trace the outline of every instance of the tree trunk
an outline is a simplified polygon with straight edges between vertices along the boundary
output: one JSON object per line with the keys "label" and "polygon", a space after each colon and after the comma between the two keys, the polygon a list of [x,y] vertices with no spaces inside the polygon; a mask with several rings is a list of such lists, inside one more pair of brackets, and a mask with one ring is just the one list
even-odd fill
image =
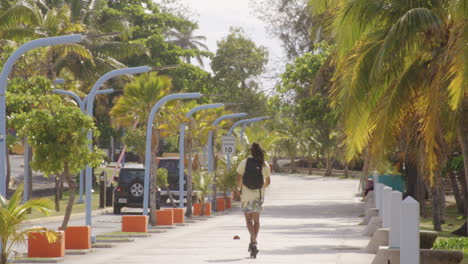
{"label": "tree trunk", "polygon": [[311,175],[312,175],[312,157],[310,157],[308,161],[308,165],[309,169],[308,174]]}
{"label": "tree trunk", "polygon": [[465,188],[468,189],[468,134],[468,93],[465,92],[464,97],[462,101],[461,114],[460,120],[457,132],[458,132],[458,136],[459,142],[461,146],[463,157],[464,164]]}
{"label": "tree trunk", "polygon": [[65,162],[64,167],[63,180],[68,184],[69,194],[68,204],[67,204],[62,224],[61,229],[61,230],[65,230],[68,224],[72,211],[75,199],[76,183],[74,179],[75,178],[71,176],[69,172],[69,166],[68,162]]}
{"label": "tree trunk", "polygon": [[[63,179],[60,179],[59,182],[59,200],[63,200],[64,184]],[[94,170],[93,171],[94,173]]]}
{"label": "tree trunk", "polygon": [[158,168],[158,166],[156,163],[156,158],[159,148],[159,129],[154,132],[155,136],[155,143],[152,149],[150,167],[150,200],[150,222],[152,226],[156,226],[157,221],[156,220],[156,194],[157,190],[156,181],[156,172]]}
{"label": "tree trunk", "polygon": [[291,173],[295,173],[296,172],[295,167],[295,157],[293,156],[289,159],[291,160],[290,171]]}
{"label": "tree trunk", "polygon": [[113,162],[115,153],[114,142],[114,137],[112,136],[110,136],[110,144],[109,148],[110,146],[109,155],[110,155],[109,160],[111,162]]}
{"label": "tree trunk", "polygon": [[423,203],[424,199],[424,197],[420,198],[417,191],[418,187],[418,173],[417,166],[411,162],[405,162],[405,172],[407,179],[407,194],[412,197],[416,200],[421,204]]}
{"label": "tree trunk", "polygon": [[459,183],[458,183],[456,171],[450,170],[449,169],[448,174],[449,178],[451,182],[452,187],[454,194],[454,199],[455,197],[458,212],[462,214],[466,214],[465,213],[464,196],[462,192],[459,187]]}
{"label": "tree trunk", "polygon": [[186,203],[186,211],[185,216],[187,217],[191,217],[192,215],[192,203],[193,205],[192,196],[192,141],[190,138],[187,143],[187,150],[189,158],[188,161],[188,171],[186,187],[187,188],[186,197],[187,202]]}
{"label": "tree trunk", "polygon": [[55,211],[58,212],[60,211],[60,207],[59,190],[60,183],[59,181],[59,177],[55,175],[54,174],[55,180]]}
{"label": "tree trunk", "polygon": [[[165,187],[166,191],[168,192],[168,196],[172,207],[175,208],[177,208],[177,204],[176,206],[172,193],[170,191],[169,185],[168,185],[166,186]],[[181,197],[178,198],[181,199]]]}
{"label": "tree trunk", "polygon": [[466,179],[465,179],[463,171],[461,173],[457,174],[459,180],[462,188],[462,191],[464,199],[464,205],[465,217],[468,213],[468,192],[467,188]]}
{"label": "tree trunk", "polygon": [[349,163],[347,162],[345,162],[344,174],[345,178],[348,178],[349,176]]}
{"label": "tree trunk", "polygon": [[333,162],[331,158],[331,154],[330,151],[327,151],[326,169],[325,176],[331,176],[332,174],[332,168],[333,164],[332,164]]}
{"label": "tree trunk", "polygon": [[442,229],[442,216],[441,212],[442,210],[442,206],[441,201],[443,200],[439,197],[442,195],[441,189],[441,185],[437,184],[436,185],[432,187],[432,210],[433,222],[434,230],[437,231],[441,231]]}

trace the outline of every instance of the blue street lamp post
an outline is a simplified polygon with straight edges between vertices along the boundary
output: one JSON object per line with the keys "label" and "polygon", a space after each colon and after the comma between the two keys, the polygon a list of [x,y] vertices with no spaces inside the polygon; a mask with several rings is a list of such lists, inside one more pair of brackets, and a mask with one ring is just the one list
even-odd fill
{"label": "blue street lamp post", "polygon": [[[152,68],[145,66],[138,67],[119,69],[108,72],[99,78],[93,86],[91,90],[88,94],[84,100],[86,103],[86,113],[89,117],[93,115],[93,105],[95,96],[99,88],[108,80],[114,77],[130,74],[136,74],[148,72]],[[92,169],[88,164],[86,167],[86,184],[85,188],[86,198],[86,225],[92,226],[92,219],[91,210],[92,202],[91,198],[92,180]],[[87,138],[90,143],[88,145],[89,149],[92,150],[92,131],[90,130],[87,134]],[[91,239],[94,240],[94,237]]]}
{"label": "blue street lamp post", "polygon": [[[242,139],[243,132],[243,128],[244,130],[245,126],[251,123],[261,121],[269,118],[271,117],[265,116],[261,117],[260,117],[242,120],[238,121],[232,125],[230,129],[229,130],[227,135],[231,137],[232,133],[236,127],[242,124],[243,125],[241,135],[240,135]],[[230,171],[231,162],[230,158],[230,154],[227,154],[226,161],[227,159],[227,171]]]}
{"label": "blue street lamp post", "polygon": [[[184,153],[185,151],[184,147],[185,141],[185,132],[186,124],[181,122],[180,127],[179,150],[179,207],[183,209],[184,201]],[[195,107],[189,111],[186,115],[187,118],[189,118],[196,112],[203,110],[223,107],[225,105],[221,103],[216,103],[218,104],[213,104],[203,105]],[[187,188],[187,196],[189,190]]]}
{"label": "blue street lamp post", "polygon": [[6,196],[7,185],[6,180],[6,96],[5,98],[8,82],[8,77],[16,61],[24,54],[28,51],[35,48],[40,47],[68,44],[81,42],[86,37],[80,34],[74,34],[76,35],[71,35],[38,39],[25,43],[12,53],[4,65],[0,74],[0,195]]}
{"label": "blue street lamp post", "polygon": [[[210,131],[208,137],[208,171],[211,175],[214,171],[214,158],[213,141],[213,137],[214,131]],[[248,114],[244,113],[236,113],[234,114],[230,114],[222,116],[217,119],[213,122],[212,127],[216,127],[221,121],[228,119],[241,118],[246,116]],[[212,200],[212,206],[213,210],[217,210],[216,203],[216,176],[214,176],[213,178],[212,191],[213,189]]]}
{"label": "blue street lamp post", "polygon": [[167,102],[172,100],[185,99],[198,99],[203,95],[199,93],[181,93],[179,94],[174,94],[168,95],[159,100],[153,107],[150,113],[147,124],[146,142],[145,159],[145,170],[144,187],[143,210],[143,215],[148,215],[148,207],[150,187],[150,173],[152,162],[155,162],[151,158],[151,150],[152,128],[154,119],[157,112],[161,106]]}
{"label": "blue street lamp post", "polygon": [[[85,99],[89,99],[90,98],[86,98],[82,100],[78,95],[71,91],[69,91],[58,89],[53,89],[54,93],[60,94],[67,95],[71,97],[75,100],[79,107],[82,112],[85,113],[86,102]],[[78,203],[83,203],[83,170],[80,171],[79,180],[79,198],[77,202]],[[108,94],[113,92],[115,90],[111,89],[107,89],[105,90],[100,90],[96,92],[96,95],[101,94]],[[93,99],[90,101],[94,101],[94,97]]]}

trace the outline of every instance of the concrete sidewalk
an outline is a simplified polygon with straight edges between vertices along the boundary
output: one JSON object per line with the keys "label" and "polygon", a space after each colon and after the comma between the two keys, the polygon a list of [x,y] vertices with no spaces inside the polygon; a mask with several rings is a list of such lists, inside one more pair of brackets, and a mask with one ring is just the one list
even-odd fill
{"label": "concrete sidewalk", "polygon": [[[272,185],[266,194],[265,209],[261,218],[261,228],[258,241],[260,252],[256,259],[249,259],[247,250],[249,239],[243,216],[238,208],[225,214],[177,228],[164,233],[153,234],[148,238],[141,238],[131,243],[124,243],[108,249],[95,249],[92,254],[81,256],[66,256],[63,263],[85,263],[89,264],[126,263],[264,263],[338,263],[339,253],[357,252],[367,244],[368,239],[359,235],[363,227],[358,226],[362,203],[353,195],[357,192],[358,181],[312,176],[286,175],[273,175]],[[241,240],[233,240],[233,235],[239,235]]]}

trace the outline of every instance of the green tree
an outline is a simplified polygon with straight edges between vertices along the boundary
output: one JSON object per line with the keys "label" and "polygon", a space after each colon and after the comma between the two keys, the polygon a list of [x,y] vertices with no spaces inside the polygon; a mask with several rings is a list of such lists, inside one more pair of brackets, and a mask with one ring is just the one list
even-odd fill
{"label": "green tree", "polygon": [[310,7],[308,7],[308,1],[298,0],[265,0],[261,1],[256,1],[255,10],[258,17],[265,22],[270,32],[280,40],[288,58],[292,59],[296,57],[300,57],[304,53],[312,51],[314,42],[321,39],[322,31],[320,25],[317,21],[320,18],[312,16]]}
{"label": "green tree", "polygon": [[75,197],[76,185],[75,179],[72,175],[77,173],[87,165],[94,167],[98,166],[102,161],[102,157],[103,153],[97,149],[89,150],[86,135],[90,129],[95,130],[92,118],[85,115],[75,106],[66,106],[61,103],[59,98],[55,96],[44,96],[40,102],[41,108],[34,109],[14,116],[14,122],[20,136],[27,137],[29,143],[35,151],[34,158],[31,164],[33,169],[42,171],[47,175],[59,175],[62,181],[68,184],[69,190],[69,198],[61,228],[64,230],[68,224],[69,219],[71,215]]}
{"label": "green tree", "polygon": [[0,264],[6,264],[9,256],[13,250],[13,246],[20,243],[25,243],[28,233],[34,231],[45,231],[50,242],[56,241],[56,236],[54,232],[51,232],[44,228],[30,228],[24,229],[23,225],[26,220],[30,210],[36,210],[47,216],[49,213],[52,206],[51,201],[45,198],[41,198],[33,199],[23,203],[23,185],[21,185],[15,191],[10,200],[7,200],[6,197],[0,195],[0,243],[1,247],[0,256]]}
{"label": "green tree", "polygon": [[[186,63],[191,64],[191,57],[195,56],[199,64],[203,66],[202,55],[199,51],[208,51],[208,47],[202,41],[206,41],[206,37],[199,35],[194,35],[196,30],[198,29],[198,25],[196,23],[192,23],[185,26],[179,30],[175,29],[170,30],[167,34],[169,38],[169,42],[173,43],[182,48],[186,50],[192,50],[196,53],[192,55],[188,53],[185,57]],[[209,55],[209,53],[205,53],[204,56]]]}
{"label": "green tree", "polygon": [[266,101],[265,96],[260,90],[259,84],[253,79],[263,73],[265,66],[268,61],[268,52],[265,47],[259,47],[251,40],[244,36],[244,31],[240,28],[231,28],[229,35],[225,38],[218,42],[218,48],[214,57],[211,63],[211,67],[214,73],[213,82],[213,92],[223,95],[219,99],[225,102],[227,101],[231,102],[236,100],[244,104],[235,107],[235,110],[240,110],[250,112],[263,112],[265,109]]}

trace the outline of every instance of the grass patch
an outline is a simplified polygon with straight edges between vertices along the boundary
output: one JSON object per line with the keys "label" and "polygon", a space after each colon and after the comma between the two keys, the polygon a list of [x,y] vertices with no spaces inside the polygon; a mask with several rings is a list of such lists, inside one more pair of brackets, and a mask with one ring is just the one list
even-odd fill
{"label": "grass patch", "polygon": [[[439,235],[435,243],[444,243],[440,240],[445,240],[452,239],[460,237],[450,233],[462,226],[466,221],[463,215],[459,214],[455,206],[451,205],[447,206],[445,211],[446,223],[442,225],[442,231],[438,231]],[[429,203],[425,207],[425,216],[420,218],[420,230],[433,230],[432,217],[432,207]],[[464,259],[460,264],[468,264],[468,248],[464,248],[463,251],[464,255]]]}
{"label": "grass patch", "polygon": [[[67,190],[63,195],[63,199],[60,202],[60,210],[61,211],[57,212],[53,208],[52,206],[52,211],[50,212],[48,217],[52,217],[57,216],[63,216],[68,202],[69,195]],[[86,203],[79,203],[81,204],[76,203],[78,201],[79,195],[77,192],[75,196],[75,204],[73,205],[72,214],[83,213],[85,212],[86,208]],[[96,192],[92,193],[92,210],[96,210],[99,209],[99,192]],[[34,219],[47,217],[43,214],[37,211],[33,210],[27,219]],[[53,207],[55,203],[54,200],[54,196],[47,196],[49,197],[44,197],[51,200],[51,204]],[[85,199],[85,195],[84,194],[83,199]]]}
{"label": "grass patch", "polygon": [[114,232],[110,232],[101,234],[100,236],[102,237],[116,235],[136,235],[147,234],[143,232],[126,232],[116,231]]}

